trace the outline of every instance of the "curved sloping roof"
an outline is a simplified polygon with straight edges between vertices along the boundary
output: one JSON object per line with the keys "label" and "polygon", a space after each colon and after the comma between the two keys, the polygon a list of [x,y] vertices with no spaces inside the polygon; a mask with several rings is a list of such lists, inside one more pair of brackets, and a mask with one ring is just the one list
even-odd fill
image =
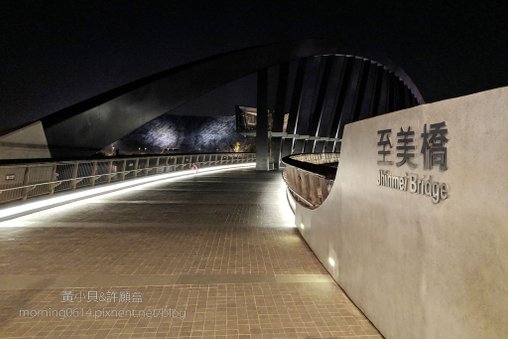
{"label": "curved sloping roof", "polygon": [[[223,54],[165,71],[139,80],[95,97],[41,119],[53,156],[63,156],[70,149],[75,156],[88,155],[115,141],[148,122],[222,85],[257,71],[294,60],[314,56],[339,55],[345,56],[349,55],[348,51],[342,50],[338,42],[325,40],[305,40],[250,48]],[[389,60],[380,60],[366,51],[358,56],[378,61],[410,90],[417,103],[423,103],[423,98],[407,74]]]}

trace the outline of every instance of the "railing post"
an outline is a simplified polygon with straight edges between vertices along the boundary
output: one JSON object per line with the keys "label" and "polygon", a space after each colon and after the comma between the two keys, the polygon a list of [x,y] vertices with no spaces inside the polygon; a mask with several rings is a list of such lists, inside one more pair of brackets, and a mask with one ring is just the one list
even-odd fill
{"label": "railing post", "polygon": [[136,158],[136,160],[134,166],[134,177],[137,177],[138,170],[139,158]]}
{"label": "railing post", "polygon": [[[58,174],[56,171],[57,169],[57,165],[55,162],[52,167],[52,177],[51,181],[53,182],[57,180]],[[55,183],[51,183],[50,186],[50,195],[53,195],[55,190],[56,185]]]}
{"label": "railing post", "polygon": [[92,163],[92,167],[91,182],[91,186],[94,187],[95,185],[96,179],[97,165],[97,161],[93,161]]}
{"label": "railing post", "polygon": [[73,167],[72,178],[72,189],[73,191],[76,190],[77,186],[77,180],[78,172],[79,162],[75,162]]}
{"label": "railing post", "polygon": [[121,172],[123,173],[121,173],[122,177],[121,175],[121,180],[124,181],[125,179],[126,174],[126,170],[127,160],[123,160]]}
{"label": "railing post", "polygon": [[160,157],[157,157],[156,164],[155,169],[156,167],[155,174],[159,174],[159,167],[160,161]]}
{"label": "railing post", "polygon": [[148,158],[146,159],[145,170],[145,176],[148,176],[150,171],[151,171],[150,168],[150,159],[152,158]]}
{"label": "railing post", "polygon": [[[108,181],[106,182],[110,183],[112,178],[113,162],[111,159],[109,162],[108,179]],[[115,174],[116,176],[116,173]]]}
{"label": "railing post", "polygon": [[26,186],[27,186],[30,180],[30,167],[26,166],[23,181],[23,186],[26,188],[23,188],[22,195],[22,199],[25,200],[27,199],[29,190]]}
{"label": "railing post", "polygon": [[167,155],[165,158],[164,167],[164,171],[162,172],[166,173],[169,172],[169,158]]}

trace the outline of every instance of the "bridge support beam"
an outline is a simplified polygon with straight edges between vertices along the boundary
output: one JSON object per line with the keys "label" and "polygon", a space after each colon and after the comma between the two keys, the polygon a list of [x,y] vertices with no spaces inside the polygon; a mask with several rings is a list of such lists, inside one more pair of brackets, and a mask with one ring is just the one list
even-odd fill
{"label": "bridge support beam", "polygon": [[[284,126],[284,119],[286,96],[287,89],[288,85],[289,67],[289,63],[282,63],[279,68],[279,72],[275,104],[275,109],[273,115],[272,132],[285,132],[283,128]],[[275,137],[272,135],[270,142],[272,163],[275,170],[279,169],[280,163],[280,159],[282,143],[282,137]]]}
{"label": "bridge support beam", "polygon": [[259,70],[257,76],[257,112],[256,135],[256,170],[261,171],[266,171],[270,170],[270,153],[268,133],[268,69]]}

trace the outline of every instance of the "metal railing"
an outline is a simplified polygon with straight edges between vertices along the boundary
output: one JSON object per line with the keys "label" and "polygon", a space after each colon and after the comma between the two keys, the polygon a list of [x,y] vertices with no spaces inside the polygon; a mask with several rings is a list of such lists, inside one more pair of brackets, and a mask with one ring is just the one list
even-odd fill
{"label": "metal railing", "polygon": [[33,163],[0,165],[0,204],[18,200],[23,200],[42,195],[52,195],[59,192],[76,190],[81,188],[122,181],[140,177],[191,169],[195,165],[200,168],[232,164],[255,162],[255,153],[221,153],[219,154],[207,154],[175,155],[129,158],[120,158]]}
{"label": "metal railing", "polygon": [[338,162],[340,158],[340,154],[338,153],[315,153],[311,154],[294,154],[289,156],[288,158],[302,162],[320,165],[321,164],[326,164]]}
{"label": "metal railing", "polygon": [[283,178],[293,198],[301,205],[310,209],[314,209],[320,206],[327,197],[330,192],[333,185],[339,157],[339,153],[323,153],[321,154],[301,154],[291,155],[282,159],[285,166],[283,174]]}

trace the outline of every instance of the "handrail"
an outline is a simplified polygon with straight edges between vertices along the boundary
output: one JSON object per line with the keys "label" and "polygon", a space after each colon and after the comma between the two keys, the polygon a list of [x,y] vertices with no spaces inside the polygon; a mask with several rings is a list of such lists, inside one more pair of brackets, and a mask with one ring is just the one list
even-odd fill
{"label": "handrail", "polygon": [[41,195],[51,195],[63,191],[84,188],[112,182],[123,181],[133,178],[178,171],[192,168],[193,163],[200,167],[209,167],[228,164],[255,162],[255,153],[207,153],[205,154],[164,155],[159,156],[99,159],[47,162],[36,163],[10,164],[0,165],[0,204],[17,200],[22,200]]}
{"label": "handrail", "polygon": [[[0,194],[7,191],[20,189],[25,188],[30,188],[36,186],[48,185],[53,184],[60,184],[65,182],[69,182],[74,180],[81,179],[81,180],[93,178],[99,178],[105,176],[113,176],[126,173],[126,174],[138,171],[158,169],[165,166],[155,166],[157,167],[142,168],[133,170],[117,172],[109,173],[98,174],[90,176],[86,176],[73,179],[68,179],[39,183],[32,184],[25,186],[14,187],[12,188],[0,189]],[[199,162],[196,164],[202,165],[204,162]],[[176,164],[179,165],[186,165],[184,164]],[[176,166],[174,165],[168,165],[171,166]]]}

